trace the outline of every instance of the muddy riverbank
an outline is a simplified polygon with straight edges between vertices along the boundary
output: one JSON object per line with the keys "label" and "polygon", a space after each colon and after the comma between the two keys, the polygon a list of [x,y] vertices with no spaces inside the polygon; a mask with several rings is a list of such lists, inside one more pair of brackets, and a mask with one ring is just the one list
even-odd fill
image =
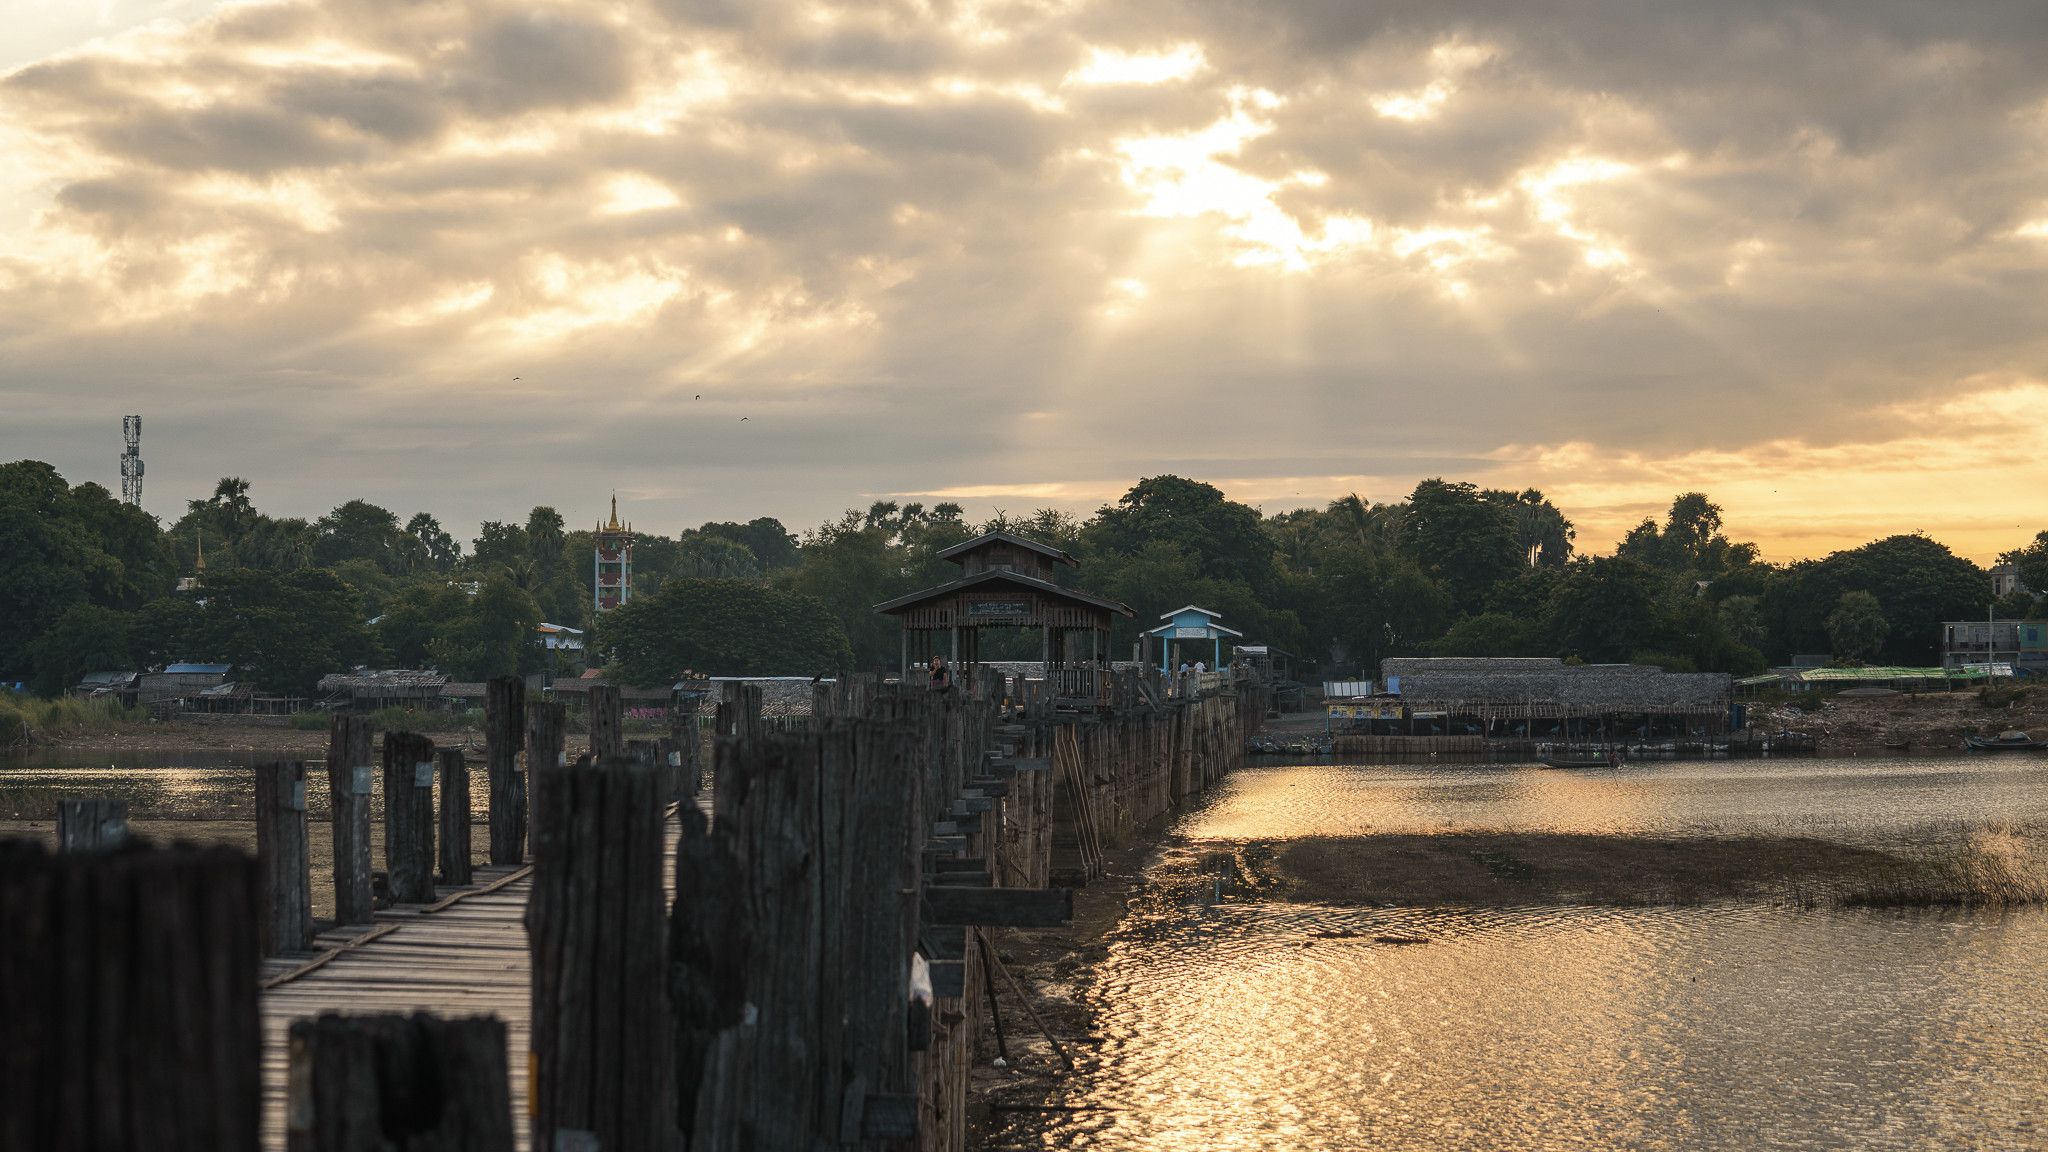
{"label": "muddy riverbank", "polygon": [[1973,691],[1859,697],[1831,696],[1810,709],[1784,703],[1751,705],[1749,725],[1767,731],[1797,731],[1817,737],[1822,754],[1880,754],[1891,750],[1888,745],[1908,745],[1914,753],[1966,749],[1965,736],[1993,737],[2011,728],[2048,736],[2048,689],[2021,689],[1983,694]]}

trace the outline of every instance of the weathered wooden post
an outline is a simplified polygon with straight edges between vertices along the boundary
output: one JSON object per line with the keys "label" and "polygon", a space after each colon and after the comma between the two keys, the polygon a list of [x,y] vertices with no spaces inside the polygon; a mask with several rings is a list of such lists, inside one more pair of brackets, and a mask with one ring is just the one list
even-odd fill
{"label": "weathered wooden post", "polygon": [[0,840],[0,1149],[184,1148],[254,1152],[258,1149],[261,1051],[257,995],[257,877],[254,861],[237,850],[183,845],[164,850],[131,847],[120,852],[50,855],[35,841]]}
{"label": "weathered wooden post", "polygon": [[512,1152],[515,1139],[509,1092],[505,1026],[496,1016],[441,1019],[428,1014],[344,1016],[331,1013],[292,1022],[289,1033],[289,1096],[286,1109],[288,1152],[384,1152],[391,1149],[432,1149],[453,1152]]}
{"label": "weathered wooden post", "polygon": [[532,958],[532,1146],[536,1149],[671,1149],[679,1145],[673,1087],[674,1025],[669,1008],[660,776],[656,769],[622,756],[542,772],[537,777],[534,881],[526,913]]}
{"label": "weathered wooden post", "polygon": [[296,760],[260,763],[254,767],[259,885],[259,945],[262,955],[270,956],[307,950],[312,940],[309,857],[304,762]]}
{"label": "weathered wooden post", "polygon": [[110,851],[120,848],[126,843],[128,831],[126,800],[110,797],[78,797],[58,800],[57,834],[58,850],[65,853]]}
{"label": "weathered wooden post", "polygon": [[[464,749],[456,747],[438,750],[440,783],[439,834],[439,864],[441,883],[452,886],[469,885],[472,881],[472,819],[469,792],[469,778]],[[497,813],[493,810],[493,824]]]}
{"label": "weathered wooden post", "polygon": [[596,761],[623,754],[625,750],[623,702],[618,687],[613,685],[593,685],[589,690],[588,718],[591,758]]}
{"label": "weathered wooden post", "polygon": [[330,739],[326,762],[329,776],[330,814],[334,859],[335,919],[341,925],[368,923],[373,919],[371,820],[374,742],[373,721],[368,717],[338,712],[330,720]]}
{"label": "weathered wooden post", "polygon": [[699,794],[702,784],[701,737],[697,721],[698,701],[695,697],[677,703],[670,731],[674,749],[679,755],[677,800],[686,800]]}
{"label": "weathered wooden post", "polygon": [[433,788],[435,747],[429,738],[409,733],[386,732],[384,745],[385,855],[390,903],[430,903],[435,899]]}
{"label": "weathered wooden post", "polygon": [[694,1142],[700,1093],[719,1032],[742,1022],[750,951],[750,913],[730,827],[713,830],[702,812],[692,803],[680,807],[675,883],[684,897],[675,901],[668,928],[676,1028],[675,1067],[679,1128]]}
{"label": "weathered wooden post", "polygon": [[536,701],[526,708],[525,784],[530,827],[538,827],[538,778],[542,771],[566,764],[566,706],[560,702]]}
{"label": "weathered wooden post", "polygon": [[516,676],[499,676],[487,681],[485,734],[489,793],[489,858],[492,865],[518,865],[524,857],[528,817],[527,783],[518,769],[518,752],[525,747],[526,723],[525,680]]}

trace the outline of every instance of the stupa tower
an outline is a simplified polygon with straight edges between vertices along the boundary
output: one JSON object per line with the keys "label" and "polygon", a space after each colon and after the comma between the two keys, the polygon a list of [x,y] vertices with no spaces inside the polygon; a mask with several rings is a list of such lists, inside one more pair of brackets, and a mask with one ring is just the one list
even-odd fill
{"label": "stupa tower", "polygon": [[619,607],[631,599],[631,553],[634,535],[629,524],[623,525],[618,521],[615,493],[611,502],[611,515],[609,521],[598,526],[595,533],[595,606],[598,613]]}

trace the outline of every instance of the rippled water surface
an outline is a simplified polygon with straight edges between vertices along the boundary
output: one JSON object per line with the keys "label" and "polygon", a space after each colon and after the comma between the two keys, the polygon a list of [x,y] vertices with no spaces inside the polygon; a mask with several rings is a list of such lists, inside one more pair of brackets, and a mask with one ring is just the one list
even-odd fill
{"label": "rippled water surface", "polygon": [[[1117,932],[1094,989],[1104,1059],[1065,1098],[1080,1110],[999,1135],[998,1144],[1119,1149],[2048,1148],[2039,1120],[2048,1095],[2048,913],[1821,912],[1763,908],[1336,909],[1236,902],[1132,916]],[[1985,758],[1663,763],[1609,773],[1556,772],[1494,765],[1451,768],[1330,766],[1253,769],[1238,774],[1179,829],[1193,841],[1464,827],[1650,835],[1772,831],[1883,841],[1931,824],[2038,819],[2048,814],[2048,761]],[[1423,944],[1374,943],[1373,935],[1426,939]],[[1311,932],[1360,931],[1357,939],[1312,938]]]}
{"label": "rippled water surface", "polygon": [[[311,820],[326,821],[328,810],[326,762],[318,755],[296,756],[227,750],[75,752],[61,749],[0,757],[0,819],[52,819],[58,797],[106,794],[127,800],[130,820],[253,820],[254,783],[250,765],[267,760],[305,758],[307,778],[307,809]],[[488,813],[488,778],[482,763],[469,764],[471,808],[478,816]],[[382,770],[373,775],[373,811],[381,814]]]}

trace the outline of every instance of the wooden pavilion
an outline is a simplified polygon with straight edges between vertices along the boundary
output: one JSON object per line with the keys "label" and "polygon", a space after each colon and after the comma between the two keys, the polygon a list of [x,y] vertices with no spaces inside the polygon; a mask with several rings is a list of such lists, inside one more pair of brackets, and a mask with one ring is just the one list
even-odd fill
{"label": "wooden pavilion", "polygon": [[1078,567],[1078,562],[1065,551],[1004,531],[994,531],[941,552],[938,557],[961,565],[961,578],[876,605],[876,612],[898,616],[902,622],[902,668],[906,676],[912,666],[942,655],[958,669],[979,664],[979,631],[984,628],[1037,628],[1041,634],[1041,658],[1047,680],[1062,680],[1061,694],[1094,693],[1094,672],[1108,664],[1110,628],[1116,615],[1133,616],[1132,610],[1122,603],[1056,585],[1057,566]]}

